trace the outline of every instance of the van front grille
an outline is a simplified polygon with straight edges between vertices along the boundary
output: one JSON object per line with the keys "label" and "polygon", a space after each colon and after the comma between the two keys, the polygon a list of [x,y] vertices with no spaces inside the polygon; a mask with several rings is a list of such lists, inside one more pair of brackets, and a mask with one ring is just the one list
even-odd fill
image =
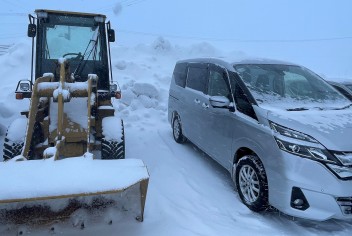
{"label": "van front grille", "polygon": [[341,210],[344,215],[352,215],[352,197],[340,197],[336,199],[336,200],[339,205]]}

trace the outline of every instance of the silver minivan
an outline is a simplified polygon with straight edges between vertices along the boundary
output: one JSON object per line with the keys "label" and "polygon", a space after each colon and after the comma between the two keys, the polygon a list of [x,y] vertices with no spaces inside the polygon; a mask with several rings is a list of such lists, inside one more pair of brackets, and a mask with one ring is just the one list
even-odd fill
{"label": "silver minivan", "polygon": [[250,60],[231,63],[216,59],[191,59],[177,62],[173,74],[169,91],[168,118],[173,130],[173,136],[176,142],[182,143],[188,140],[197,146],[229,171],[233,179],[242,202],[253,211],[262,211],[271,206],[291,216],[322,221],[332,218],[352,220],[352,103],[317,75],[304,67],[290,63],[266,60]]}

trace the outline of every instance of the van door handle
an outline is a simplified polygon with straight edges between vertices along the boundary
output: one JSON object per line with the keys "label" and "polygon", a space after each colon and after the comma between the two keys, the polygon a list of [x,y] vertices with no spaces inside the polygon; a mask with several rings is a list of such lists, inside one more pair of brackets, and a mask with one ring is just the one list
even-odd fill
{"label": "van door handle", "polygon": [[203,102],[202,107],[206,109],[209,108],[209,105],[205,103],[204,104]]}
{"label": "van door handle", "polygon": [[194,101],[196,104],[200,104],[200,100],[199,99],[195,99]]}

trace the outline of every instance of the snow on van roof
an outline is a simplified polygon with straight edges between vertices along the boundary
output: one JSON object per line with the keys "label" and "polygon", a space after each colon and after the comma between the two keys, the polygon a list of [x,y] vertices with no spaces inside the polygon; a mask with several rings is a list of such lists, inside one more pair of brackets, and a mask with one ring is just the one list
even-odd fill
{"label": "snow on van roof", "polygon": [[297,64],[285,61],[271,59],[261,58],[254,58],[252,59],[247,59],[236,61],[230,64],[236,65],[243,64],[271,64],[288,65],[297,65]]}
{"label": "snow on van roof", "polygon": [[271,64],[290,65],[297,65],[297,64],[289,62],[278,60],[262,58],[249,58],[238,60],[236,60],[232,62],[228,62],[223,59],[215,58],[195,58],[191,59],[187,59],[178,61],[177,63],[211,63],[219,65],[231,70],[232,70],[234,65],[247,64]]}

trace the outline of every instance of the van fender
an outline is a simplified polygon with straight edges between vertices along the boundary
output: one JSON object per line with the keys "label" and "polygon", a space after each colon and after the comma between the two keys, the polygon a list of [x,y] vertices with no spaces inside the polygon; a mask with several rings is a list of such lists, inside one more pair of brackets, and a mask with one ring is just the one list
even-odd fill
{"label": "van fender", "polygon": [[244,150],[244,155],[254,154],[254,155],[258,156],[258,157],[263,164],[265,170],[265,168],[266,164],[264,160],[266,159],[260,157],[266,156],[265,155],[265,151],[261,144],[256,142],[251,139],[242,137],[236,140],[234,140],[234,153],[232,161],[231,175],[234,182],[235,184],[236,182],[236,176],[235,171],[236,173],[236,167],[239,160],[238,155],[241,150]]}

